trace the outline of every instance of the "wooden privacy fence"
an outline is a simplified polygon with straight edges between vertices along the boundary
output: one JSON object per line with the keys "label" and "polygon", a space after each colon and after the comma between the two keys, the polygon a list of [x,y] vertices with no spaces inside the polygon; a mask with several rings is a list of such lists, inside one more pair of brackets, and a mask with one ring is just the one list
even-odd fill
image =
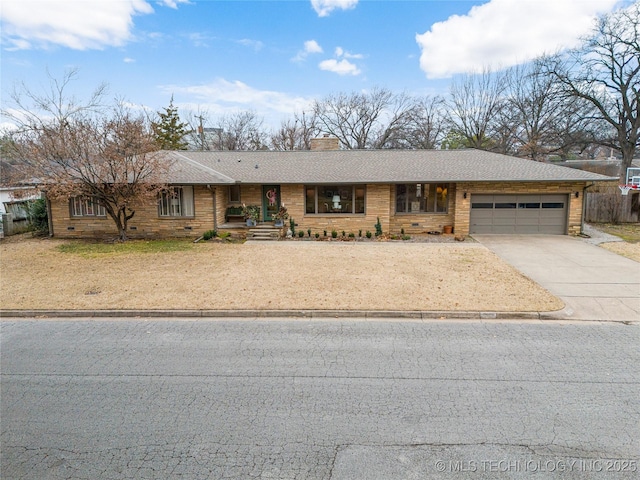
{"label": "wooden privacy fence", "polygon": [[614,187],[592,192],[587,191],[585,198],[585,221],[596,223],[617,223],[640,222],[640,192],[631,190],[626,196],[623,196],[618,188]]}

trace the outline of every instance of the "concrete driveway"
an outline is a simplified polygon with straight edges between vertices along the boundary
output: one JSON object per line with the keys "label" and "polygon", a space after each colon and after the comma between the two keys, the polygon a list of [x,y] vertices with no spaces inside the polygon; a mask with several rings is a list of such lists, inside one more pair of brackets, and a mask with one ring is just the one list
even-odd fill
{"label": "concrete driveway", "polygon": [[634,261],[615,254],[579,238],[555,235],[474,235],[475,239],[530,278],[564,301],[566,307],[561,313],[562,317],[585,320],[616,321],[640,321],[640,264]]}

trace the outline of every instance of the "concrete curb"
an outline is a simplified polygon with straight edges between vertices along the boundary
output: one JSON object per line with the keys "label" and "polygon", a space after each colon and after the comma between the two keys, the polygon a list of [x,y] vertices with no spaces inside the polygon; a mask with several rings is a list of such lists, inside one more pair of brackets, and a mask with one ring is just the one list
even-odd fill
{"label": "concrete curb", "polygon": [[47,318],[77,318],[81,317],[100,318],[114,318],[118,317],[131,318],[137,317],[196,318],[221,318],[225,317],[236,318],[314,318],[322,319],[331,318],[352,318],[385,319],[391,318],[432,320],[441,319],[515,319],[538,320],[555,320],[566,319],[570,316],[564,309],[553,312],[489,312],[467,311],[405,311],[347,310],[0,310],[0,318],[24,318],[28,317]]}

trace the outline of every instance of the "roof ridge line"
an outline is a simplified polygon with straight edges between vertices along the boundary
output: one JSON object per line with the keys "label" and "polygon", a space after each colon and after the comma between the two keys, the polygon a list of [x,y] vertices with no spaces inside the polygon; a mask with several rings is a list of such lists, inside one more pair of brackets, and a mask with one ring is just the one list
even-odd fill
{"label": "roof ridge line", "polygon": [[176,151],[172,151],[171,153],[176,155],[195,166],[203,170],[218,176],[225,180],[229,181],[231,183],[236,183],[236,180],[210,167],[205,166],[194,160]]}

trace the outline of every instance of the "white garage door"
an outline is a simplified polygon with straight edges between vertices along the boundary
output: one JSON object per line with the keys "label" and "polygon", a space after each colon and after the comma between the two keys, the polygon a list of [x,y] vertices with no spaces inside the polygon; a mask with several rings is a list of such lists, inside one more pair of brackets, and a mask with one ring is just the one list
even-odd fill
{"label": "white garage door", "polygon": [[517,234],[566,234],[568,196],[564,194],[550,195],[497,195],[473,194],[471,198],[470,233]]}

